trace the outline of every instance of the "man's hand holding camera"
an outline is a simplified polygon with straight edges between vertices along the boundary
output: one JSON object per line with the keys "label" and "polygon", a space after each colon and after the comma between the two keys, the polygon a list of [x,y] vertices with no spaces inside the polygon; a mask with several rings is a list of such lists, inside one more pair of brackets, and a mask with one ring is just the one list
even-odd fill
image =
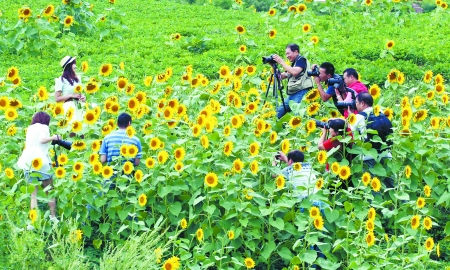
{"label": "man's hand holding camera", "polygon": [[[285,72],[281,73],[281,78],[284,79],[288,77],[289,75],[296,76],[302,71],[302,68],[300,67],[295,67],[297,66],[292,67],[285,62],[279,55],[275,54],[272,57],[274,61],[281,65],[284,68]],[[288,55],[288,59],[292,62],[293,61],[295,61],[296,55],[292,61]]]}

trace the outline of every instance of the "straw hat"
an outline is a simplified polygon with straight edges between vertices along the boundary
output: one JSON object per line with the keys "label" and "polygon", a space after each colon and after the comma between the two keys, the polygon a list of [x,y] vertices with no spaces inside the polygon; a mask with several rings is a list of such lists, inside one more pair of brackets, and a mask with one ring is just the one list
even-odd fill
{"label": "straw hat", "polygon": [[69,56],[65,56],[60,62],[60,66],[64,69],[68,64],[76,60],[76,58],[74,57]]}

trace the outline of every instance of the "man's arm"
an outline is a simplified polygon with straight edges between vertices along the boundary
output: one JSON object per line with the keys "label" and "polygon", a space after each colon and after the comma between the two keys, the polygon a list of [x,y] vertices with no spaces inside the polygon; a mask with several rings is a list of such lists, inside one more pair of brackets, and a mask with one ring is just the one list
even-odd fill
{"label": "man's arm", "polygon": [[332,96],[332,95],[326,93],[324,90],[320,81],[320,79],[317,75],[315,78],[314,76],[314,80],[316,84],[320,95],[323,102],[325,102],[329,100]]}
{"label": "man's arm", "polygon": [[140,158],[135,158],[134,162],[134,166],[138,166],[140,163]]}
{"label": "man's arm", "polygon": [[[274,61],[275,61],[283,67],[285,71],[292,75],[292,76],[296,76],[302,72],[303,70],[303,68],[298,66],[291,67],[279,56],[275,54],[273,57]],[[287,77],[286,74],[282,73],[282,77],[283,79]]]}
{"label": "man's arm", "polygon": [[327,130],[323,128],[322,129],[322,134],[319,140],[318,145],[318,149],[321,150],[327,150],[324,145],[324,143],[326,140],[327,134]]}
{"label": "man's arm", "polygon": [[106,155],[104,154],[103,153],[100,157],[100,159],[101,163],[105,163],[107,159],[106,160]]}

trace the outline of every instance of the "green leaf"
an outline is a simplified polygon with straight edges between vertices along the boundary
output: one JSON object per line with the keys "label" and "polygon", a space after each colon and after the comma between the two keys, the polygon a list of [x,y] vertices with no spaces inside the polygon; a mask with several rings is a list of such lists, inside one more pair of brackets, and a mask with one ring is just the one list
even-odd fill
{"label": "green leaf", "polygon": [[174,202],[176,203],[172,203],[169,207],[169,212],[173,214],[174,216],[178,216],[181,211],[181,209],[182,207],[180,202]]}
{"label": "green leaf", "polygon": [[429,172],[424,174],[423,173],[423,178],[427,184],[428,185],[431,187],[433,187],[434,183],[436,179],[436,173],[432,171]]}
{"label": "green leaf", "polygon": [[339,214],[340,214],[338,210],[332,210],[328,208],[326,208],[325,211],[325,215],[327,219],[330,223],[332,223],[339,218]]}
{"label": "green leaf", "polygon": [[84,225],[86,226],[82,226],[82,230],[84,235],[89,238],[90,236],[91,238],[92,232],[92,227],[88,225]]}
{"label": "green leaf", "polygon": [[269,224],[270,222],[270,225],[278,229],[279,230],[283,230],[284,228],[284,221],[280,218],[275,219],[277,220],[270,219]]}
{"label": "green leaf", "polygon": [[287,248],[285,247],[283,247],[278,253],[283,259],[288,260],[290,261],[294,256],[292,252]]}
{"label": "green leaf", "polygon": [[304,253],[300,254],[299,259],[309,264],[313,264],[317,257],[317,251],[313,250],[306,250]]}
{"label": "green leaf", "polygon": [[124,221],[126,219],[128,215],[128,211],[124,210],[122,210],[118,212],[118,215],[121,221]]}
{"label": "green leaf", "polygon": [[449,192],[445,192],[436,203],[436,205],[439,205],[445,202],[446,202],[446,205],[450,205],[448,203],[450,200],[450,194]]}
{"label": "green leaf", "polygon": [[100,232],[103,232],[101,233],[106,234],[109,229],[110,225],[109,223],[102,223],[104,224],[100,224],[99,228]]}
{"label": "green leaf", "polygon": [[267,260],[269,258],[273,251],[276,247],[275,243],[271,241],[265,244],[263,250],[261,251],[261,255]]}
{"label": "green leaf", "polygon": [[387,176],[386,175],[386,171],[382,164],[378,163],[376,163],[374,167],[369,169],[369,171],[375,175],[383,177]]}
{"label": "green leaf", "polygon": [[100,239],[96,239],[93,241],[93,245],[95,249],[100,249],[100,248],[102,244],[102,240]]}
{"label": "green leaf", "polygon": [[125,225],[125,224],[121,226],[117,232],[117,234],[119,234],[124,230],[129,227],[127,226],[129,225]]}

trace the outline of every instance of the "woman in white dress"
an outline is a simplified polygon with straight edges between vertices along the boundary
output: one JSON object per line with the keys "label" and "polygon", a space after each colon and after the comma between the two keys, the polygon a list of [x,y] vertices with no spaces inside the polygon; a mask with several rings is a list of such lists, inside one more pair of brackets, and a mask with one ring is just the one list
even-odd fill
{"label": "woman in white dress", "polygon": [[[68,122],[70,124],[74,121],[83,121],[83,112],[82,107],[77,103],[86,101],[86,97],[80,93],[75,92],[76,87],[82,88],[82,84],[81,79],[76,73],[76,57],[66,56],[60,61],[60,65],[63,69],[63,73],[61,77],[55,78],[55,98],[56,102],[64,102],[63,106],[65,114],[72,107],[74,111],[73,116]],[[75,134],[71,133],[71,137],[75,136]]]}
{"label": "woman in white dress", "polygon": [[[17,163],[18,167],[24,171],[25,176],[29,184],[34,180],[39,181],[44,189],[48,186],[52,187],[53,185],[52,181],[51,160],[48,154],[49,150],[50,142],[60,139],[59,135],[50,136],[49,126],[50,116],[45,112],[38,112],[34,114],[31,124],[27,129],[25,147]],[[51,213],[50,220],[57,221],[55,213],[56,201],[53,197],[48,203]],[[33,209],[37,207],[37,198],[38,186],[36,186],[34,191],[31,196],[31,203],[30,208]],[[39,158],[42,163],[40,170],[35,170],[32,166],[32,161]]]}

